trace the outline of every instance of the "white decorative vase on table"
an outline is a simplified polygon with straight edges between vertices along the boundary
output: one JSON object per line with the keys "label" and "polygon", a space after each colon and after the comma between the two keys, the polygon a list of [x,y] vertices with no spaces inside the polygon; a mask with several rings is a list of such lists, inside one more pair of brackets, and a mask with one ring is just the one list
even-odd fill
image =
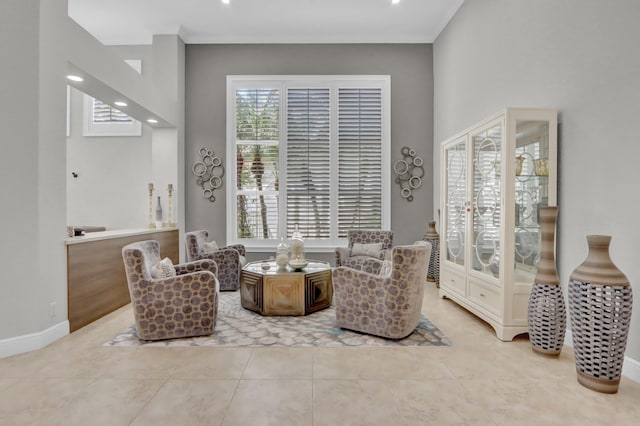
{"label": "white decorative vase on table", "polygon": [[304,251],[304,240],[301,234],[298,229],[298,225],[296,223],[295,229],[292,235],[290,246],[291,254],[290,252],[289,265],[293,270],[299,270],[307,266],[308,263],[305,258]]}
{"label": "white decorative vase on table", "polygon": [[288,248],[283,235],[280,242],[277,247],[276,252],[276,256],[275,261],[278,268],[282,269],[286,267],[289,261],[289,252]]}

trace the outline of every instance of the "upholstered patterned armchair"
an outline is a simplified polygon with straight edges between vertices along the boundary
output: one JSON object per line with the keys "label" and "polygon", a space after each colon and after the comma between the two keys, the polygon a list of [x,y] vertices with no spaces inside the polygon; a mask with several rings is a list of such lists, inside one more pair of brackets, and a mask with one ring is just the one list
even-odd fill
{"label": "upholstered patterned armchair", "polygon": [[204,230],[189,232],[185,233],[186,247],[186,257],[187,261],[191,261],[205,259],[210,259],[216,262],[218,269],[217,277],[220,283],[220,288],[222,291],[229,290],[237,290],[240,286],[239,282],[240,270],[246,262],[246,253],[244,245],[232,245],[218,248],[215,242],[208,242],[208,231]]}
{"label": "upholstered patterned armchair", "polygon": [[[138,336],[141,340],[159,340],[212,334],[215,324],[218,306],[218,282],[215,275],[217,271],[215,263],[210,260],[202,260],[173,266],[168,258],[161,261],[158,241],[150,240],[130,244],[122,248],[122,253]],[[158,279],[153,277],[159,275]]]}
{"label": "upholstered patterned armchair", "polygon": [[389,258],[393,240],[393,232],[380,230],[350,230],[347,235],[348,239],[348,247],[339,247],[335,249],[336,261],[336,267],[345,266],[360,270],[362,270],[367,260],[372,258],[382,260]]}
{"label": "upholstered patterned armchair", "polygon": [[336,322],[339,327],[392,339],[399,339],[408,336],[419,324],[424,293],[425,273],[429,261],[431,246],[424,245],[394,246],[389,272],[378,275],[346,267],[337,267],[333,272],[334,301],[336,312]]}

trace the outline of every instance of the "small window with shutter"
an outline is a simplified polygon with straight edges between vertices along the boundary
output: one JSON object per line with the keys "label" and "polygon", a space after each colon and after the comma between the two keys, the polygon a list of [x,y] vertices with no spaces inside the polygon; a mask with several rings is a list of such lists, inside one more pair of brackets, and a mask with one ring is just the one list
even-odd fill
{"label": "small window with shutter", "polygon": [[[83,135],[86,136],[141,136],[142,132],[142,127],[140,122],[127,115],[127,114],[104,102],[91,96],[84,94],[84,112]],[[142,70],[141,65],[141,60],[124,60],[140,74]]]}

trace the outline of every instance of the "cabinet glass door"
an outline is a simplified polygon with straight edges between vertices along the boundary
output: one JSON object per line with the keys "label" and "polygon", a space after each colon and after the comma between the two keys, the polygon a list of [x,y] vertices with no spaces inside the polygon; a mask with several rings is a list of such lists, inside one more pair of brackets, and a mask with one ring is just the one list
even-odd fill
{"label": "cabinet glass door", "polygon": [[445,149],[446,171],[446,215],[445,219],[446,223],[446,259],[461,266],[465,265],[465,243],[467,178],[466,163],[467,159],[466,138],[462,138],[460,141]]}
{"label": "cabinet glass door", "polygon": [[499,278],[500,254],[500,228],[502,223],[501,200],[502,196],[501,179],[501,153],[503,141],[503,126],[501,122],[483,131],[472,135],[473,163],[473,214],[472,269],[493,277]]}
{"label": "cabinet glass door", "polygon": [[540,254],[540,227],[538,217],[539,207],[548,205],[549,187],[549,170],[548,166],[549,148],[549,121],[532,121],[518,120],[516,124],[515,173],[515,234],[514,244],[515,278],[518,283],[533,283],[536,272]]}

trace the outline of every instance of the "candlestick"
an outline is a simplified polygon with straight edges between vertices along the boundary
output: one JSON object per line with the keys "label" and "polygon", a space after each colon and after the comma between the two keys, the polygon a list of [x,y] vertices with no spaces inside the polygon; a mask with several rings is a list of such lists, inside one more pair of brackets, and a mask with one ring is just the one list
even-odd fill
{"label": "candlestick", "polygon": [[149,220],[148,224],[148,228],[156,228],[156,226],[153,219],[153,208],[152,204],[153,200],[153,192],[154,190],[153,183],[149,183],[148,186],[149,201],[148,202],[148,220]]}
{"label": "candlestick", "polygon": [[168,221],[166,225],[168,227],[175,227],[175,225],[173,222],[173,211],[172,202],[173,190],[173,186],[172,184],[168,184]]}

